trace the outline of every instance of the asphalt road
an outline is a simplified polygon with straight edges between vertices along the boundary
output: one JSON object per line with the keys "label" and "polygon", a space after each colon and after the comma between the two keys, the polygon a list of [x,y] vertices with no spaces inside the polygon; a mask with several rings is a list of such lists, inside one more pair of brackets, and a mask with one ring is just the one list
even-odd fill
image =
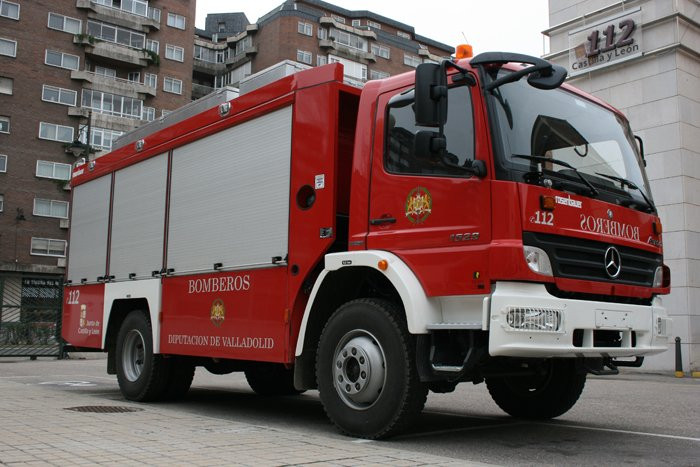
{"label": "asphalt road", "polygon": [[[613,377],[590,377],[577,406],[556,420],[536,423],[514,420],[503,413],[492,401],[484,385],[461,384],[453,394],[430,394],[425,410],[411,431],[387,441],[355,440],[341,436],[326,418],[316,392],[310,391],[300,396],[269,398],[257,396],[249,388],[242,374],[215,376],[198,367],[192,389],[185,400],[166,404],[171,408],[225,420],[237,421],[346,440],[361,449],[366,442],[404,450],[445,456],[466,461],[503,465],[528,464],[585,465],[661,465],[700,465],[700,379],[683,378],[632,372]],[[0,359],[0,377],[28,384],[39,384],[60,391],[75,391],[97,398],[96,402],[122,401],[115,377],[106,375],[106,360],[54,360]]]}

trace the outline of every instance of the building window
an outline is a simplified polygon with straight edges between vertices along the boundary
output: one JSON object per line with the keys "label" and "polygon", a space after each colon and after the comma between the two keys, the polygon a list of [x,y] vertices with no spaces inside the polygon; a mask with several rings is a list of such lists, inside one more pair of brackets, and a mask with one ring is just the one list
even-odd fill
{"label": "building window", "polygon": [[140,72],[129,72],[127,76],[127,80],[131,82],[140,83],[140,76],[141,76]]}
{"label": "building window", "polygon": [[148,39],[146,39],[146,49],[153,52],[157,54],[159,53],[159,41]]}
{"label": "building window", "polygon": [[328,29],[319,27],[317,33],[317,35],[318,39],[322,40],[326,40],[328,37]]}
{"label": "building window", "polygon": [[347,23],[345,19],[346,18],[335,15],[331,15],[331,18],[337,22],[343,24]]}
{"label": "building window", "polygon": [[[119,131],[96,127],[91,127],[91,146],[95,147],[102,150],[111,150],[114,141],[124,133]],[[85,143],[87,131],[85,126],[81,126],[80,130],[81,138],[81,142]]]}
{"label": "building window", "polygon": [[309,36],[313,36],[313,28],[312,24],[301,21],[299,21],[298,24],[298,32],[301,34]]}
{"label": "building window", "polygon": [[367,20],[367,26],[376,29],[381,29],[381,24],[377,23],[373,21]]}
{"label": "building window", "polygon": [[390,50],[388,47],[376,44],[372,44],[371,48],[372,54],[386,59],[390,59]]}
{"label": "building window", "polygon": [[221,33],[225,33],[226,31],[226,23],[224,22],[218,22],[218,32]]}
{"label": "building window", "polygon": [[163,91],[176,94],[182,94],[182,81],[178,79],[168,77],[164,77],[164,86]]}
{"label": "building window", "polygon": [[136,32],[123,28],[104,23],[88,20],[87,31],[88,34],[105,41],[120,44],[129,47],[139,49],[144,49],[146,38],[145,34]]}
{"label": "building window", "polygon": [[376,70],[370,70],[369,75],[369,79],[372,80],[382,79],[386,78],[390,76],[390,74],[382,71]]}
{"label": "building window", "polygon": [[42,92],[42,101],[51,102],[71,106],[75,106],[77,101],[77,91],[47,85],[43,85]]}
{"label": "building window", "polygon": [[402,31],[397,31],[397,35],[400,37],[407,39],[411,39],[411,35]]}
{"label": "building window", "polygon": [[177,46],[166,44],[166,50],[165,55],[166,59],[182,62],[184,61],[184,48]]}
{"label": "building window", "polygon": [[70,180],[71,176],[71,165],[62,163],[38,160],[36,170],[36,176],[42,178],[47,178],[59,180]]}
{"label": "building window", "polygon": [[4,155],[0,154],[0,173],[6,173],[7,169],[7,155]]}
{"label": "building window", "polygon": [[39,138],[47,140],[72,143],[74,137],[74,128],[72,127],[66,126],[43,122],[40,122],[40,127]]}
{"label": "building window", "polygon": [[157,88],[157,74],[148,73],[144,73],[144,85],[145,85],[152,88]]}
{"label": "building window", "polygon": [[153,107],[145,107],[144,105],[142,112],[142,120],[147,121],[151,121],[155,120],[155,108]]}
{"label": "building window", "polygon": [[10,133],[10,121],[9,117],[1,116],[0,117],[0,133]]}
{"label": "building window", "polygon": [[95,66],[94,69],[95,74],[111,78],[116,78],[116,69],[113,69],[100,66]]}
{"label": "building window", "polygon": [[353,19],[355,20],[352,20],[352,26],[358,28],[361,26],[361,20],[357,19]]}
{"label": "building window", "polygon": [[326,56],[321,55],[317,55],[317,66],[322,66],[327,64],[328,62],[328,60]]}
{"label": "building window", "polygon": [[45,60],[46,65],[64,68],[72,70],[79,70],[79,57],[74,55],[69,54],[57,51],[46,49]]}
{"label": "building window", "polygon": [[344,67],[344,75],[355,80],[366,81],[367,77],[367,69],[366,65],[346,59],[338,57],[333,55],[329,55],[328,58],[330,63],[342,63]]}
{"label": "building window", "polygon": [[31,255],[59,257],[65,257],[67,245],[67,241],[63,240],[31,237]]}
{"label": "building window", "polygon": [[419,57],[407,54],[404,54],[404,64],[412,67],[416,67],[423,62],[421,60]]}
{"label": "building window", "polygon": [[186,26],[186,18],[180,15],[172,13],[168,13],[167,20],[167,24],[168,26],[184,30]]}
{"label": "building window", "polygon": [[0,194],[0,212],[3,212],[4,210],[4,195]]}
{"label": "building window", "polygon": [[13,40],[0,38],[0,55],[3,55],[12,57],[16,57],[17,46],[17,42]]}
{"label": "building window", "polygon": [[237,42],[236,41],[235,50],[235,55],[238,55],[244,53],[247,48],[252,47],[252,38],[251,36],[247,36],[242,39]]}
{"label": "building window", "polygon": [[140,119],[142,111],[143,101],[134,98],[87,89],[83,89],[82,94],[82,107],[88,108],[99,113],[121,117]]}
{"label": "building window", "polygon": [[82,29],[82,21],[78,19],[73,18],[50,12],[48,14],[48,28],[61,31],[72,34],[80,34]]}
{"label": "building window", "polygon": [[297,50],[297,61],[308,64],[312,64],[312,53],[307,51],[299,50]]}
{"label": "building window", "polygon": [[7,0],[0,0],[0,16],[5,17],[16,20],[19,20],[20,6],[18,3],[11,2]]}
{"label": "building window", "polygon": [[0,94],[5,94],[12,95],[13,93],[13,80],[12,78],[0,77]]}
{"label": "building window", "polygon": [[33,214],[37,216],[43,217],[68,218],[68,209],[69,203],[65,201],[43,199],[35,198],[34,203]]}
{"label": "building window", "polygon": [[355,49],[362,51],[367,51],[367,41],[361,37],[336,29],[332,29],[331,35],[335,37],[335,42],[350,48]]}

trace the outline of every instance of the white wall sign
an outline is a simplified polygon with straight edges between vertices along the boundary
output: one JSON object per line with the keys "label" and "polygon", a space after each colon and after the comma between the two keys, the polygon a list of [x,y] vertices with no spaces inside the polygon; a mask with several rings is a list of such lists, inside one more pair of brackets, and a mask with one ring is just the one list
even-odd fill
{"label": "white wall sign", "polygon": [[633,10],[626,11],[574,30],[569,33],[569,77],[625,61],[642,55],[642,38],[641,7]]}

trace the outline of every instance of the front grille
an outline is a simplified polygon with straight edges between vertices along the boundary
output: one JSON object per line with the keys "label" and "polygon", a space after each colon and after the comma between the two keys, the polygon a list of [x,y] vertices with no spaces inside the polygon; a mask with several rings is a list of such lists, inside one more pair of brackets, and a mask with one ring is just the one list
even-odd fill
{"label": "front grille", "polygon": [[555,235],[530,232],[523,232],[523,244],[540,248],[546,252],[550,259],[555,277],[615,283],[651,287],[656,268],[662,265],[662,255],[637,249],[615,245],[620,254],[622,266],[619,276],[613,279],[608,276],[604,267],[604,258],[606,250],[612,245],[608,243]]}

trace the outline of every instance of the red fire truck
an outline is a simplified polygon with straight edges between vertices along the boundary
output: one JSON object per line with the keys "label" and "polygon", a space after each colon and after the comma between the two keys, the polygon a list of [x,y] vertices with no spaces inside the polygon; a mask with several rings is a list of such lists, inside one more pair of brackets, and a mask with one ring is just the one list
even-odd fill
{"label": "red fire truck", "polygon": [[667,350],[670,322],[660,296],[669,292],[670,276],[662,256],[662,229],[644,170],[643,148],[620,111],[563,83],[565,70],[533,56],[496,52],[434,64],[421,64],[416,71],[367,83],[361,90],[343,83],[343,65],[333,64],[293,74],[159,130],[95,160],[76,165],[72,180],[71,226],[62,335],[71,346],[107,351],[107,373],[116,374],[123,397],[141,402],[185,395],[198,365],[218,375],[242,370],[255,393],[294,394],[317,388],[327,415],[345,434],[369,438],[387,437],[408,426],[423,407],[428,392],[451,392],[459,382],[485,383],[496,404],[514,417],[549,418],[564,414],[578,399],[588,374],[615,374],[619,366],[640,366],[644,356]]}

